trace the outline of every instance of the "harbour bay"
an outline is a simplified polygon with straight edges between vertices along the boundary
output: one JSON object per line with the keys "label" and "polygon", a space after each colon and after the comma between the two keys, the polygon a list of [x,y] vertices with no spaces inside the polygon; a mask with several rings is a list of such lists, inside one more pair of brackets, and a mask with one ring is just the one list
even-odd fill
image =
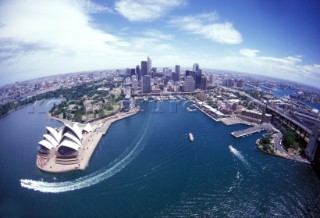
{"label": "harbour bay", "polygon": [[[10,114],[0,120],[1,137],[0,168],[1,172],[0,199],[0,217],[31,216],[56,217],[61,216],[75,217],[82,216],[92,217],[97,216],[226,216],[268,216],[277,215],[316,216],[320,211],[320,179],[310,166],[261,153],[254,143],[261,135],[261,133],[238,139],[231,136],[231,132],[246,128],[242,125],[226,126],[219,122],[215,122],[199,111],[191,112],[187,110],[183,101],[176,102],[162,101],[154,102],[150,101],[141,103],[142,111],[138,114],[113,124],[97,146],[86,170],[62,174],[50,174],[40,171],[35,164],[37,142],[41,139],[46,125],[57,127],[63,124],[49,120],[46,113],[31,112],[34,106],[29,105]],[[48,193],[27,189],[20,186],[19,179],[31,179],[53,190],[68,190],[60,193]],[[188,132],[194,133],[195,141],[191,143],[188,139]],[[231,144],[240,153],[232,153],[227,146]],[[46,101],[42,107],[48,112],[49,106]],[[71,190],[77,184],[79,189]]]}

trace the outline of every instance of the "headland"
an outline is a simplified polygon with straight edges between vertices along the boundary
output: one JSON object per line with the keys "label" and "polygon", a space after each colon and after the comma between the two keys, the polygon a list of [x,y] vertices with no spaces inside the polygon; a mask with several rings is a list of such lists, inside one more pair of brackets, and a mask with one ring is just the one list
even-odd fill
{"label": "headland", "polygon": [[[61,173],[76,170],[84,170],[88,165],[91,157],[95,149],[103,135],[105,135],[112,123],[116,122],[120,120],[136,114],[139,112],[139,108],[137,107],[127,112],[120,112],[112,116],[90,122],[91,130],[82,135],[81,144],[82,146],[78,149],[77,156],[74,158],[66,159],[58,158],[58,151],[54,148],[50,151],[49,155],[42,155],[40,152],[37,156],[36,164],[38,168],[44,171],[51,173]],[[74,123],[63,119],[56,118],[51,116],[50,118],[61,122],[66,125],[70,126]],[[78,124],[79,128],[81,132],[86,128],[87,124]]]}

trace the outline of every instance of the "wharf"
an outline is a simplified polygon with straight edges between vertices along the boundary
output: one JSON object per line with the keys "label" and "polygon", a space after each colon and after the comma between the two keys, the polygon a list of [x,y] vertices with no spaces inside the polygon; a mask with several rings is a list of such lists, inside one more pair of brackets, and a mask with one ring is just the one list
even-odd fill
{"label": "wharf", "polygon": [[237,138],[242,137],[253,134],[254,133],[264,131],[270,131],[268,132],[274,131],[278,132],[278,130],[274,128],[271,124],[267,123],[262,123],[264,124],[255,125],[257,126],[250,127],[246,129],[233,132],[230,134]]}
{"label": "wharf", "polygon": [[214,118],[214,117],[210,115],[202,109],[194,102],[194,106],[202,112],[208,116],[208,117],[217,122],[221,121],[221,119],[219,118]]}
{"label": "wharf", "polygon": [[230,125],[243,124],[249,126],[253,126],[254,124],[243,120],[239,118],[235,117],[224,117],[226,118],[222,118],[221,121],[222,122],[226,125],[228,126]]}
{"label": "wharf", "polygon": [[[110,117],[95,121],[91,123],[93,131],[89,133],[83,135],[82,143],[82,147],[78,151],[78,155],[77,159],[67,164],[65,163],[59,163],[56,158],[56,155],[52,155],[52,156],[48,158],[44,158],[38,155],[37,154],[37,159],[36,163],[38,168],[44,171],[51,173],[61,173],[76,170],[84,170],[88,165],[91,157],[96,147],[101,139],[103,135],[105,135],[112,123],[136,114],[139,112],[139,108],[137,108],[125,113],[119,113]],[[58,120],[61,122],[70,124],[70,121],[66,121],[61,119]],[[50,118],[55,119],[54,116]]]}

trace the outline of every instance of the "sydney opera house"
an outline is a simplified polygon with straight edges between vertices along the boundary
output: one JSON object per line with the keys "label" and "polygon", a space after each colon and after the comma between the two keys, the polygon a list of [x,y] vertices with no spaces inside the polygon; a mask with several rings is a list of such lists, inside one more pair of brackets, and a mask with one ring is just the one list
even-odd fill
{"label": "sydney opera house", "polygon": [[44,158],[49,158],[55,155],[57,163],[65,164],[69,164],[73,163],[78,162],[78,158],[79,150],[82,146],[83,133],[84,134],[92,132],[92,126],[88,123],[84,128],[80,128],[79,124],[76,123],[72,126],[66,123],[62,128],[55,129],[51,127],[46,127],[47,132],[43,136],[43,140],[39,141],[38,151],[38,155]]}

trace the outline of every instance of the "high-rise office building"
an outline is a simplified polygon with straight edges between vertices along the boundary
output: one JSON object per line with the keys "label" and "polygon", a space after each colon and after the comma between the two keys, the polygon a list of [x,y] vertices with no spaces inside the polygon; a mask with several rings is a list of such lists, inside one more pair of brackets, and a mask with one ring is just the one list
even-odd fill
{"label": "high-rise office building", "polygon": [[136,72],[134,68],[130,70],[132,71],[131,72],[130,76],[132,76],[136,74]]}
{"label": "high-rise office building", "polygon": [[214,77],[213,74],[210,74],[209,77],[209,82],[212,87],[214,80],[213,82]]}
{"label": "high-rise office building", "polygon": [[147,61],[141,61],[141,75],[142,79],[145,75],[148,75]]}
{"label": "high-rise office building", "polygon": [[138,81],[136,75],[133,75],[132,78],[132,94],[136,94],[136,93],[138,89]]}
{"label": "high-rise office building", "polygon": [[149,74],[151,71],[152,65],[152,61],[149,57],[148,55],[147,60],[147,73]]}
{"label": "high-rise office building", "polygon": [[202,71],[203,70],[199,69],[195,72],[195,76],[196,88],[200,88],[201,85]]}
{"label": "high-rise office building", "polygon": [[199,70],[199,64],[197,63],[196,62],[193,66],[193,71],[196,72]]}
{"label": "high-rise office building", "polygon": [[126,68],[126,74],[127,76],[131,76],[131,69],[130,68]]}
{"label": "high-rise office building", "polygon": [[171,76],[167,75],[168,76],[165,76],[164,83],[166,86],[168,82],[172,79]]}
{"label": "high-rise office building", "polygon": [[185,80],[184,89],[185,92],[191,92],[195,91],[195,81],[193,77],[191,76],[187,76]]}
{"label": "high-rise office building", "polygon": [[173,81],[175,81],[173,82],[179,81],[179,74],[176,72],[172,72],[171,76]]}
{"label": "high-rise office building", "polygon": [[195,78],[195,71],[186,70],[186,72],[185,76],[187,77],[188,76],[192,76],[194,80]]}
{"label": "high-rise office building", "polygon": [[201,82],[200,89],[203,90],[207,90],[207,77],[206,76],[202,76],[201,78]]}
{"label": "high-rise office building", "polygon": [[233,79],[225,79],[223,84],[225,85],[223,86],[230,87],[234,87],[235,83]]}
{"label": "high-rise office building", "polygon": [[142,92],[145,93],[150,93],[151,91],[151,79],[150,75],[144,75],[142,79],[142,85],[143,83],[142,88]]}
{"label": "high-rise office building", "polygon": [[136,73],[138,81],[142,80],[141,79],[141,74],[140,67],[138,64],[136,67]]}
{"label": "high-rise office building", "polygon": [[178,79],[179,77],[178,81],[180,78],[180,65],[175,65],[175,71],[178,75]]}

